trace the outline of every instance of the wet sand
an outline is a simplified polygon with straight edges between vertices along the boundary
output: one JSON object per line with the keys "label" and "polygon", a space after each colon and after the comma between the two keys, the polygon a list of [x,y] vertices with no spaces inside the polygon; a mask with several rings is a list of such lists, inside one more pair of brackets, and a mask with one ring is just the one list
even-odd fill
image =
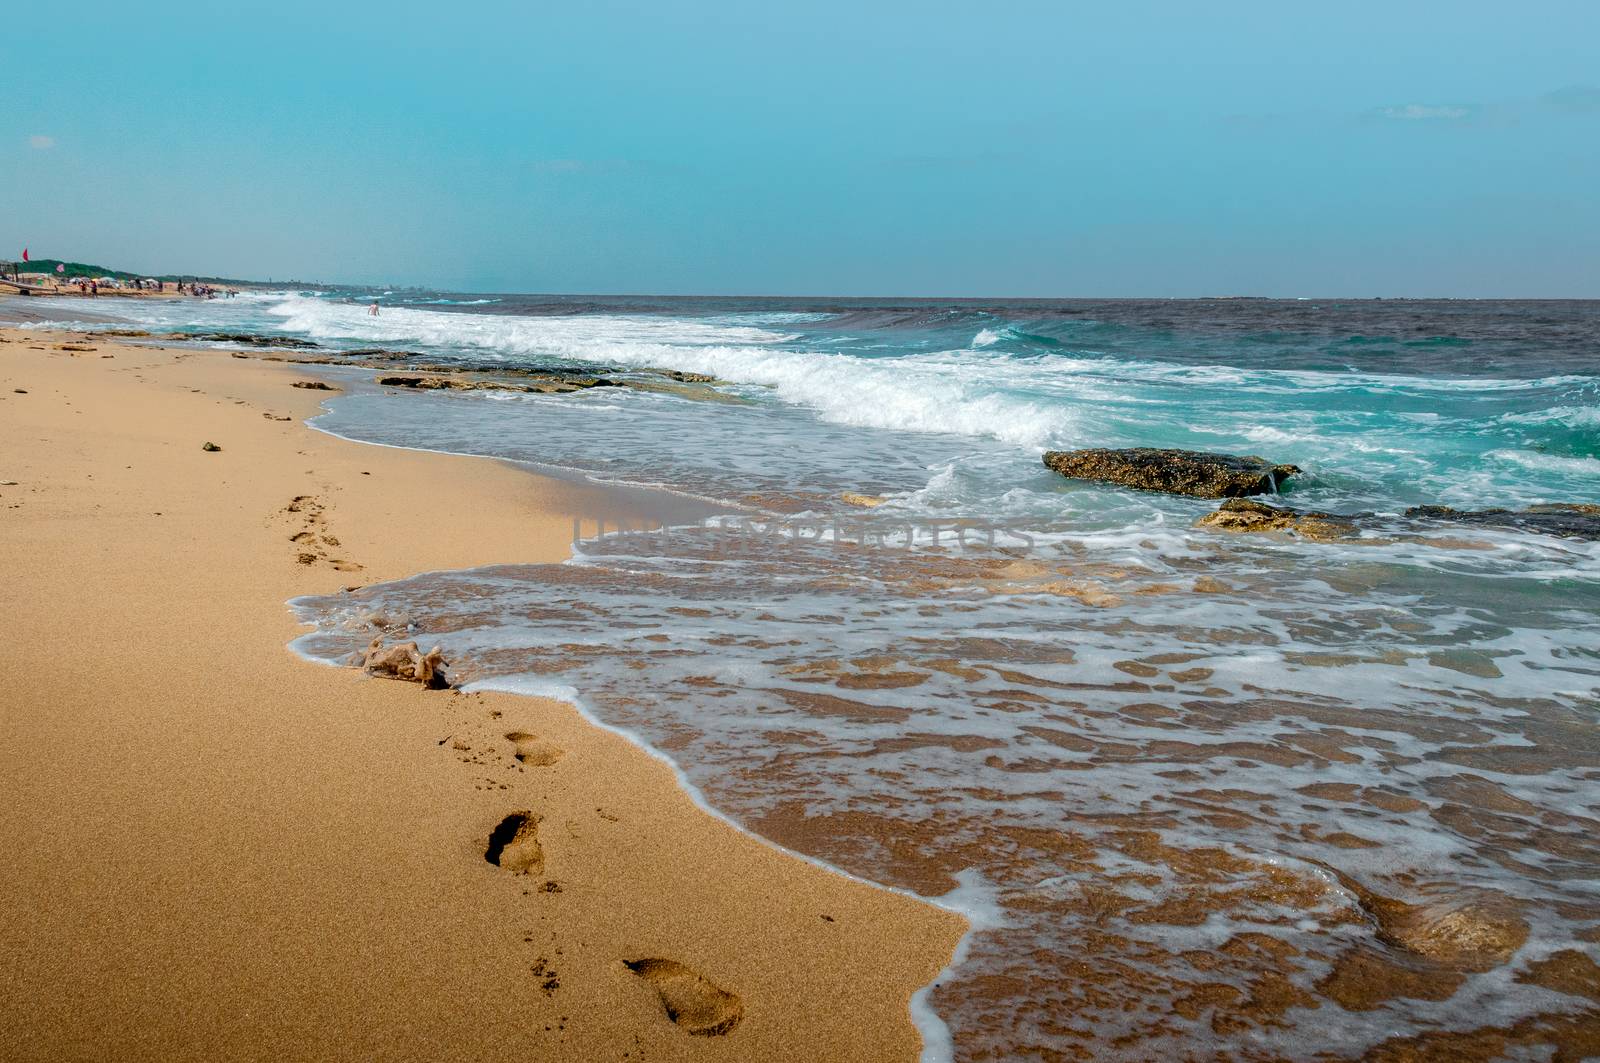
{"label": "wet sand", "polygon": [[944,966],[966,925],[957,915],[826,872],[741,833],[696,808],[664,764],[557,701],[423,689],[302,661],[284,647],[299,631],[283,602],[427,570],[564,558],[574,517],[615,511],[616,497],[495,462],[370,447],[335,439],[301,425],[328,393],[290,387],[303,370],[215,353],[137,348],[0,328],[0,481],[0,535],[9,673],[0,701],[0,822],[9,856],[0,887],[0,1038],[9,1059],[485,1058],[505,1052],[538,1059],[913,1059],[920,1043],[906,1001]]}

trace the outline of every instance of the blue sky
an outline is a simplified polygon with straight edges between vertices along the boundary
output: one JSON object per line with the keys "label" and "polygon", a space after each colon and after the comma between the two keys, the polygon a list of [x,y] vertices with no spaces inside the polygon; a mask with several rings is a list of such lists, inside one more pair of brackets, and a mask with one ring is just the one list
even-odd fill
{"label": "blue sky", "polygon": [[45,3],[8,7],[0,35],[6,85],[0,125],[0,258],[32,252],[133,268],[507,291],[1075,296],[1212,294],[1600,296],[1600,3],[1582,2],[1193,3],[855,3],[275,4]]}

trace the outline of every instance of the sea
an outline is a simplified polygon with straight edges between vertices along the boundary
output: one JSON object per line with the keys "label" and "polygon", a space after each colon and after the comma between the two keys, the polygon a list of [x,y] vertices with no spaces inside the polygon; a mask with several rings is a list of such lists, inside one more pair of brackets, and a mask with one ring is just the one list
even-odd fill
{"label": "sea", "polygon": [[[570,561],[441,572],[292,604],[311,630],[298,651],[341,666],[370,639],[372,614],[407,618],[397,635],[441,645],[458,678],[477,687],[557,695],[671,760],[698,801],[747,830],[830,867],[964,912],[974,926],[953,963],[912,1005],[931,1060],[1578,1059],[1600,1051],[1600,541],[1406,516],[1417,505],[1473,510],[1600,502],[1600,302],[1356,300],[980,300],[529,296],[325,290],[262,292],[208,301],[96,302],[152,331],[215,331],[315,341],[325,354],[384,347],[425,363],[595,373],[626,384],[561,394],[395,390],[350,365],[322,369],[347,384],[312,425],[366,443],[496,457],[661,498],[660,519],[578,523]],[[1358,517],[1356,534],[1332,541],[1196,527],[1218,502],[1064,479],[1041,464],[1044,451],[1089,447],[1173,447],[1263,457],[1302,468],[1269,503]]]}

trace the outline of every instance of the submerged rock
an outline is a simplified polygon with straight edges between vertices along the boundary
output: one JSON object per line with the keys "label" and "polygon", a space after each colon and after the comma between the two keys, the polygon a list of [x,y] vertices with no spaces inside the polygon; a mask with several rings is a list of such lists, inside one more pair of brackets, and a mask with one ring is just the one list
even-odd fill
{"label": "submerged rock", "polygon": [[868,508],[874,508],[883,504],[886,500],[876,496],[872,496],[851,492],[843,492],[840,497],[842,501],[850,505]]}
{"label": "submerged rock", "polygon": [[1226,498],[1275,492],[1279,484],[1301,471],[1297,466],[1272,463],[1261,457],[1226,455],[1176,449],[1132,448],[1124,449],[1094,449],[1046,452],[1042,458],[1045,466],[1068,478],[1102,481],[1133,488],[1209,498]]}
{"label": "submerged rock", "polygon": [[677,377],[696,378],[698,374],[675,374],[663,373],[658,375],[663,379],[654,379],[650,377],[637,377],[620,382],[625,386],[637,390],[670,395],[695,401],[706,401],[734,405],[748,405],[750,400],[720,388],[723,382],[708,378],[704,380],[692,379],[681,380]]}
{"label": "submerged rock", "polygon": [[1571,538],[1600,539],[1600,504],[1545,504],[1518,511],[1499,509],[1464,511],[1445,506],[1426,505],[1407,509],[1404,515],[1409,518],[1441,521],[1478,526],[1509,528]]}
{"label": "submerged rock", "polygon": [[1321,512],[1303,512],[1284,507],[1278,507],[1247,499],[1233,498],[1224,502],[1220,508],[1197,519],[1196,526],[1237,533],[1274,532],[1290,532],[1309,539],[1324,541],[1356,535],[1356,525],[1348,518]]}
{"label": "submerged rock", "polygon": [[1392,946],[1439,963],[1470,971],[1486,971],[1507,962],[1528,939],[1530,930],[1514,900],[1485,891],[1435,899],[1423,904],[1410,904],[1391,899],[1366,896],[1361,905],[1376,918],[1378,938]]}
{"label": "submerged rock", "polygon": [[449,685],[444,676],[445,662],[440,648],[436,646],[424,655],[414,641],[383,648],[381,637],[373,639],[362,660],[362,666],[369,674],[419,683],[430,689],[442,689]]}
{"label": "submerged rock", "polygon": [[1323,865],[1355,899],[1360,908],[1372,919],[1376,938],[1390,947],[1434,963],[1466,971],[1486,972],[1509,961],[1530,937],[1530,927],[1523,915],[1523,903],[1508,895],[1489,889],[1456,889],[1432,887],[1420,904],[1382,895],[1335,867]]}

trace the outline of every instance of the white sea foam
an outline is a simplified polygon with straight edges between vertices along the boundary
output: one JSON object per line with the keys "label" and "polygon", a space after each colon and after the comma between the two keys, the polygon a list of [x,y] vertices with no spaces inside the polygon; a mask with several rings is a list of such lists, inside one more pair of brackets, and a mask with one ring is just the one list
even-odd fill
{"label": "white sea foam", "polygon": [[1485,457],[1515,464],[1529,469],[1589,477],[1600,476],[1600,459],[1584,456],[1572,457],[1519,449],[1497,449],[1489,452]]}
{"label": "white sea foam", "polygon": [[1514,413],[1503,415],[1500,419],[1502,423],[1523,424],[1549,424],[1554,423],[1573,428],[1585,429],[1600,428],[1600,406],[1559,406],[1549,409],[1527,413]]}
{"label": "white sea foam", "polygon": [[562,356],[604,360],[607,347],[636,344],[661,349],[673,344],[731,343],[750,344],[779,342],[787,336],[754,326],[716,325],[690,319],[639,315],[528,316],[454,313],[394,305],[374,317],[365,306],[296,296],[279,297],[268,309],[284,330],[313,339],[422,344],[443,348],[464,348],[508,358],[519,356]]}

